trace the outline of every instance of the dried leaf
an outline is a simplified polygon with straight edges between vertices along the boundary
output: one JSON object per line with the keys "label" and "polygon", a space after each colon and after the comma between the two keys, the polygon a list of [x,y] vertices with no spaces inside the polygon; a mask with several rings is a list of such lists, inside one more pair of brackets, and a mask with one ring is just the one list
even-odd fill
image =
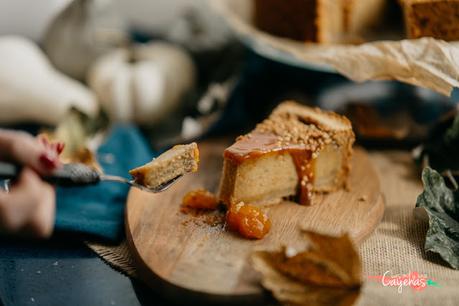
{"label": "dried leaf", "polygon": [[353,305],[358,297],[361,284],[361,266],[359,256],[347,234],[340,237],[332,237],[311,232],[305,232],[311,243],[310,249],[288,257],[286,248],[277,252],[256,252],[252,257],[255,269],[262,274],[262,286],[271,291],[276,299],[285,305]]}

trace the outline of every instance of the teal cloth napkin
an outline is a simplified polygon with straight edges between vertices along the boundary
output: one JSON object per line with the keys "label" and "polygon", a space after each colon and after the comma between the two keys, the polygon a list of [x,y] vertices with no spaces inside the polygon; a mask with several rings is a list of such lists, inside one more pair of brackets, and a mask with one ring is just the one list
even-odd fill
{"label": "teal cloth napkin", "polygon": [[[120,183],[102,182],[97,185],[85,187],[57,188],[57,207],[55,227],[56,233],[63,232],[95,237],[113,242],[119,242],[124,236],[124,212],[126,199],[129,187]],[[99,149],[97,153],[97,158],[105,173],[129,178],[128,170],[150,161],[154,155],[146,140],[138,129],[131,125],[117,125],[112,128],[105,142]]]}

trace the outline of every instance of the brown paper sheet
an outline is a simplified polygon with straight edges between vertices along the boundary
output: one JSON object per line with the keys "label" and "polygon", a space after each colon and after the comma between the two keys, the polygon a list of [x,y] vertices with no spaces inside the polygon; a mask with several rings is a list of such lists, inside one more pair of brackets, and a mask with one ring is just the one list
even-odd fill
{"label": "brown paper sheet", "polygon": [[277,58],[284,62],[294,62],[328,71],[336,71],[354,81],[361,82],[369,80],[396,80],[410,84],[427,88],[448,96],[454,87],[459,87],[459,42],[447,42],[430,38],[424,38],[412,40],[377,41],[356,45],[322,45],[298,42],[273,36],[256,29],[251,22],[252,10],[252,0],[209,0],[211,5],[228,23],[231,28],[245,43],[249,45],[257,52],[272,58]]}

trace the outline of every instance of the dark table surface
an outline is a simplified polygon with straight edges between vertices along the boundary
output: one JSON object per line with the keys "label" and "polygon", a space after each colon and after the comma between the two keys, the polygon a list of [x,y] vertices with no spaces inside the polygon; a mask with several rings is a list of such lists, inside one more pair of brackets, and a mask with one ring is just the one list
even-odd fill
{"label": "dark table surface", "polygon": [[21,242],[0,240],[0,305],[5,306],[39,305],[48,306],[65,306],[82,305],[88,306],[123,305],[165,305],[158,296],[142,284],[131,280],[108,266],[80,241],[71,241],[71,238],[59,238],[44,242],[35,242],[25,241]]}

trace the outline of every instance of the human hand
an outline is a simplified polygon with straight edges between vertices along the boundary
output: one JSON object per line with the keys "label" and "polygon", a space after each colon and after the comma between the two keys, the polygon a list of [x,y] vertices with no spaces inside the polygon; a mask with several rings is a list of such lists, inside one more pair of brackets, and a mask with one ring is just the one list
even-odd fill
{"label": "human hand", "polygon": [[55,209],[55,195],[54,188],[40,179],[40,174],[49,174],[60,166],[58,155],[63,149],[63,143],[50,143],[44,137],[35,138],[26,133],[0,129],[0,159],[5,160],[12,161],[21,165],[23,169],[18,180],[14,182],[9,192],[0,192],[0,233],[15,234],[23,236],[42,238],[49,237],[52,233],[54,223]]}

